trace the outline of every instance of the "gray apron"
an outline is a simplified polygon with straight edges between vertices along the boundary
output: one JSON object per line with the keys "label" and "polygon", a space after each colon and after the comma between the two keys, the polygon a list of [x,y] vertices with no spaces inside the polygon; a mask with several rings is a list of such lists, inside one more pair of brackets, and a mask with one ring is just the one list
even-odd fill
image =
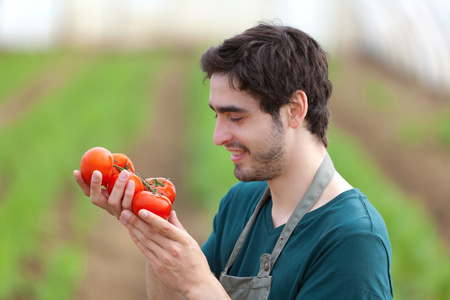
{"label": "gray apron", "polygon": [[316,173],[313,182],[301,200],[288,220],[271,254],[263,254],[260,258],[260,266],[259,271],[256,277],[238,277],[227,275],[229,270],[235,261],[242,246],[259,212],[267,200],[270,193],[269,187],[264,193],[236,243],[234,248],[226,265],[220,276],[219,280],[229,296],[233,299],[268,299],[272,282],[271,272],[278,258],[296,226],[324,191],[335,174],[335,170],[332,161],[327,153]]}

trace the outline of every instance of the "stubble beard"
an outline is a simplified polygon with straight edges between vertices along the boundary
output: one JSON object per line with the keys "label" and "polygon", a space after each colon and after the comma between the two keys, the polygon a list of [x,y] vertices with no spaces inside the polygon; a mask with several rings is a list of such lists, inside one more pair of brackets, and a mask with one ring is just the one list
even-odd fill
{"label": "stubble beard", "polygon": [[247,151],[251,159],[250,164],[246,169],[241,163],[235,163],[235,168],[234,173],[235,177],[241,181],[247,182],[252,181],[259,181],[270,180],[279,176],[285,170],[287,165],[286,156],[286,150],[284,146],[284,129],[281,123],[275,122],[272,124],[269,134],[251,151],[244,145],[240,145],[243,149]]}

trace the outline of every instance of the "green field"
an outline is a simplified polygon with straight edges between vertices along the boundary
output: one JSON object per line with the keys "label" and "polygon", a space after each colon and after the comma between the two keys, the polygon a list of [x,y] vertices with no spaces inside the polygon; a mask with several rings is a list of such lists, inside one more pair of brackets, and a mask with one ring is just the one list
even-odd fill
{"label": "green field", "polygon": [[[39,104],[31,107],[18,119],[0,130],[1,147],[0,176],[1,180],[0,223],[0,299],[67,299],[67,295],[71,295],[82,275],[84,260],[82,239],[97,213],[76,189],[71,170],[77,169],[82,155],[89,148],[100,145],[112,149],[129,150],[140,133],[141,127],[152,117],[146,114],[152,101],[152,89],[156,88],[158,74],[167,58],[163,53],[128,56],[121,55],[97,56],[68,55],[55,58],[71,65],[75,63],[79,66],[76,74],[55,92],[43,99],[37,99]],[[0,68],[0,78],[7,78],[10,73],[9,69],[22,68],[22,62],[15,56],[14,63],[2,64]],[[40,61],[42,56],[38,55],[33,59]],[[24,60],[34,61],[27,55]]]}
{"label": "green field", "polygon": [[[99,214],[80,192],[73,179],[72,170],[78,167],[81,156],[89,148],[100,145],[109,149],[126,152],[133,148],[152,116],[149,112],[154,99],[161,72],[171,59],[171,51],[154,51],[135,55],[83,55],[79,54],[35,55],[25,54],[3,55],[0,59],[0,104],[9,99],[19,90],[28,86],[34,77],[57,66],[76,66],[70,77],[48,95],[25,108],[19,118],[0,129],[0,229],[0,299],[67,299],[73,294],[83,275],[85,260],[84,237]],[[382,176],[376,165],[355,139],[336,128],[332,128],[330,134],[330,153],[339,172],[352,184],[364,192],[386,220],[391,240],[393,253],[392,273],[394,284],[395,299],[450,299],[450,258],[437,233],[432,220],[419,203]],[[202,75],[198,69],[198,55],[191,55],[187,88],[184,94],[188,103],[188,164],[185,175],[189,183],[189,191],[196,204],[214,213],[221,197],[235,181],[232,172],[233,167],[226,151],[213,145],[214,114],[205,103],[209,92],[208,85],[201,85]],[[445,144],[450,125],[445,117],[435,125]],[[417,139],[413,132],[411,139]]]}

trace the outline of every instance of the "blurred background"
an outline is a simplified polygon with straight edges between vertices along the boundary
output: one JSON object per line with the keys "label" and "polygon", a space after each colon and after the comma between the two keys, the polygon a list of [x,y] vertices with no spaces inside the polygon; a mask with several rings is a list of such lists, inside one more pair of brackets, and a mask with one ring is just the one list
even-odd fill
{"label": "blurred background", "polygon": [[114,218],[91,204],[78,188],[71,173],[78,168],[83,153],[96,145],[127,154],[141,175],[170,177],[178,188],[174,208],[185,227],[201,245],[205,241],[212,227],[211,223],[221,198],[234,183],[233,166],[226,151],[213,145],[214,116],[207,104],[209,92],[198,64],[202,51],[262,21],[273,21],[299,28],[313,36],[329,54],[330,77],[335,87],[330,103],[332,111],[329,152],[338,171],[353,185],[365,193],[386,221],[392,245],[393,259],[391,268],[395,299],[450,299],[450,206],[450,20],[450,2],[445,0],[342,0],[221,1],[216,0],[0,0],[0,299],[145,299],[144,260],[123,226]]}

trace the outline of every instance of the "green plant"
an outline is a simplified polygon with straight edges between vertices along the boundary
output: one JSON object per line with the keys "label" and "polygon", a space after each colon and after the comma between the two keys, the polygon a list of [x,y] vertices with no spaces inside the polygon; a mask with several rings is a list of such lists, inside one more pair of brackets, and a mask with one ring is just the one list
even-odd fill
{"label": "green plant", "polygon": [[[0,299],[24,298],[41,299],[61,299],[71,295],[82,270],[79,264],[83,261],[81,241],[98,213],[80,192],[74,181],[71,171],[80,166],[80,159],[85,150],[98,145],[114,149],[127,150],[141,133],[142,124],[148,123],[151,101],[157,82],[153,81],[167,60],[166,54],[154,52],[149,54],[133,55],[84,56],[69,54],[65,59],[75,59],[81,68],[59,89],[42,99],[24,115],[0,130],[1,147],[0,178],[4,183],[0,196]],[[129,107],[133,107],[132,117],[120,121],[115,117],[121,113],[124,102]]]}
{"label": "green plant", "polygon": [[445,110],[440,113],[436,118],[435,125],[436,130],[435,128],[436,133],[435,133],[438,144],[445,148],[450,149],[450,110]]}
{"label": "green plant", "polygon": [[59,62],[59,56],[51,55],[47,53],[3,53],[0,56],[0,103],[4,102],[15,93],[28,86],[33,85],[36,81],[40,79],[40,75],[46,70],[56,66]]}
{"label": "green plant", "polygon": [[405,120],[398,126],[397,131],[397,136],[400,142],[409,147],[413,147],[421,144],[424,140],[428,131],[431,129],[427,125],[426,120],[416,117],[417,118],[412,118]]}

